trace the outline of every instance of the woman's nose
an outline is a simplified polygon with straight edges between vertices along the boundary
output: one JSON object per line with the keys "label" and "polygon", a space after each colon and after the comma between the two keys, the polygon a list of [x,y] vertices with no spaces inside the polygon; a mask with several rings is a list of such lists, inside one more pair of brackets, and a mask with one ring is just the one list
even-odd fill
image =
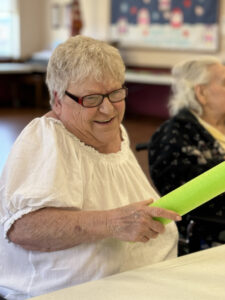
{"label": "woman's nose", "polygon": [[101,103],[99,107],[99,111],[105,113],[111,113],[114,109],[113,104],[112,104],[107,96],[105,96],[102,103]]}

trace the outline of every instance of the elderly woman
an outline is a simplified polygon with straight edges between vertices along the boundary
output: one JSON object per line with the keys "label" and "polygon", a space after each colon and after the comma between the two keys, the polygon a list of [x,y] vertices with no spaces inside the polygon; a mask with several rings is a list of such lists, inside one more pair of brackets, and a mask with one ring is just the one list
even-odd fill
{"label": "elderly woman", "polygon": [[1,233],[0,238],[0,262],[1,266],[0,293],[8,299],[22,299],[96,279],[127,270],[168,259],[176,256],[177,240],[177,230],[174,221],[165,227],[153,218],[157,215],[179,221],[180,217],[174,212],[149,206],[158,196],[148,182],[130,149],[127,133],[121,124],[124,114],[127,90],[124,85],[125,67],[118,50],[106,43],[82,36],[76,36],[69,39],[54,50],[47,69],[47,83],[50,93],[52,110],[45,116],[33,120],[21,133],[14,145],[2,174],[0,185],[1,200],[0,209]]}
{"label": "elderly woman", "polygon": [[[219,60],[214,57],[207,57],[190,59],[182,62],[175,65],[172,71],[174,78],[174,83],[172,87],[173,92],[169,104],[169,109],[171,118],[164,123],[154,134],[151,139],[149,146],[149,165],[151,177],[160,194],[164,195],[207,170],[224,161],[225,157],[225,68]],[[224,195],[221,196],[193,211],[192,214],[204,216],[224,216],[225,210]]]}

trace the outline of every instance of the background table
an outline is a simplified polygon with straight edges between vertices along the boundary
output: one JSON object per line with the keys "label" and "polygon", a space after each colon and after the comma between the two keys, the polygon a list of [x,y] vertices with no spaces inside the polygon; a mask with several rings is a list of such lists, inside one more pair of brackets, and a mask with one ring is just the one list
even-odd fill
{"label": "background table", "polygon": [[17,107],[23,106],[23,101],[21,101],[22,98],[26,98],[26,91],[29,91],[29,87],[33,89],[32,97],[27,96],[27,98],[35,98],[33,99],[29,99],[30,103],[34,102],[34,106],[38,108],[40,107],[44,107],[46,102],[44,98],[46,92],[45,81],[46,65],[35,63],[0,63],[0,105],[10,106]]}
{"label": "background table", "polygon": [[172,300],[176,299],[183,300],[213,300],[215,299],[220,300],[225,299],[225,245],[223,245],[199,252],[138,269],[118,274],[96,281],[90,282],[37,297],[32,298],[36,300],[82,300],[86,299],[91,300],[128,300],[136,299],[141,300],[145,299],[156,300]]}

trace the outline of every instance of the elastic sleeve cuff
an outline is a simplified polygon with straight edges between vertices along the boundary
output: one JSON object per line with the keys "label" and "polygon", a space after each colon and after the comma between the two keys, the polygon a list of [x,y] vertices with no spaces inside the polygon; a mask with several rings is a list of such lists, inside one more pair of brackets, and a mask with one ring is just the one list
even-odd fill
{"label": "elastic sleeve cuff", "polygon": [[3,222],[4,234],[4,238],[11,242],[8,238],[7,234],[10,229],[15,221],[19,219],[24,215],[29,213],[40,209],[44,207],[27,207],[18,211],[13,215],[9,218],[4,221],[6,222]]}

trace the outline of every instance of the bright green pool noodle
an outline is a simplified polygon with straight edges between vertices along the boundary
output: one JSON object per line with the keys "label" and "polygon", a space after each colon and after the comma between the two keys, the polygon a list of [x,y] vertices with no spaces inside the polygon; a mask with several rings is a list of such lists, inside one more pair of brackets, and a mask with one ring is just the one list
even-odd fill
{"label": "bright green pool noodle", "polygon": [[[225,162],[223,162],[212,168],[198,176],[176,189],[165,195],[150,205],[151,206],[160,207],[177,212],[179,214],[182,216],[192,210],[196,208],[217,196],[225,191]],[[171,220],[165,218],[157,217],[153,218],[159,221],[164,224],[168,224]]]}

